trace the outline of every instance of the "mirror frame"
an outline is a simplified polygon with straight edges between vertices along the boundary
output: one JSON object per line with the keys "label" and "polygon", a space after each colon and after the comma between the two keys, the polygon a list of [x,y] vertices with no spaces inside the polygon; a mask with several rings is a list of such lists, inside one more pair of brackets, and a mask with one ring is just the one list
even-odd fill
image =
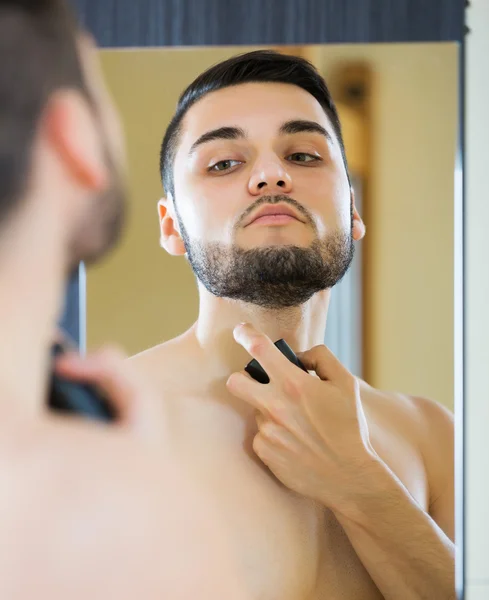
{"label": "mirror frame", "polygon": [[[101,48],[185,46],[290,45],[348,43],[420,42],[457,42],[459,46],[459,109],[457,154],[454,170],[455,184],[454,207],[454,325],[455,486],[456,572],[457,599],[463,600],[466,576],[465,559],[465,454],[464,433],[465,418],[464,399],[465,346],[464,323],[464,264],[465,260],[464,227],[464,160],[465,134],[464,117],[465,95],[465,8],[470,3],[466,0],[439,0],[435,2],[420,0],[302,0],[230,0],[221,3],[216,0],[70,0],[86,28],[94,35]],[[86,345],[86,282],[85,269],[82,263],[69,282],[62,324],[84,352]]]}

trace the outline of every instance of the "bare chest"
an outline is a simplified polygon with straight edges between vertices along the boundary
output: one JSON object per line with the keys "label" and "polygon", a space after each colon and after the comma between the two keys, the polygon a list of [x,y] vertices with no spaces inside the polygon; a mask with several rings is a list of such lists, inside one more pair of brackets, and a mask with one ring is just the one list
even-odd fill
{"label": "bare chest", "polygon": [[249,597],[255,600],[313,600],[318,577],[325,523],[325,508],[288,490],[263,466],[259,464],[244,453],[239,457],[229,448],[218,456],[212,456],[213,452],[202,452],[192,460],[192,468],[207,490],[211,492],[219,513],[220,519],[230,536],[234,553],[248,587]]}
{"label": "bare chest", "polygon": [[[324,507],[287,489],[275,477],[250,450],[249,433],[237,427],[233,432],[234,422],[223,415],[221,428],[216,426],[220,417],[218,412],[208,421],[207,416],[193,412],[192,417],[179,419],[179,441],[187,461],[194,474],[211,493],[218,508],[221,519],[230,535],[234,551],[252,600],[336,600],[382,600],[381,595],[357,556],[349,539],[331,511]],[[400,441],[395,433],[386,433],[372,422],[372,443],[379,454],[422,506],[426,503],[427,492],[422,461],[407,441]]]}

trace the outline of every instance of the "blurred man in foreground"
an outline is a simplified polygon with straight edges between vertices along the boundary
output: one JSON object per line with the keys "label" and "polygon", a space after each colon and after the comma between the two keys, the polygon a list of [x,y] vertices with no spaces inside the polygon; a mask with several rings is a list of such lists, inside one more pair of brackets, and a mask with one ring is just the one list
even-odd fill
{"label": "blurred man in foreground", "polygon": [[120,418],[115,425],[105,427],[74,417],[58,416],[47,409],[46,398],[51,367],[50,350],[62,308],[67,279],[80,260],[90,263],[103,256],[118,239],[124,220],[124,144],[119,120],[101,79],[94,44],[77,26],[63,2],[56,0],[0,0],[0,290],[0,539],[0,597],[11,600],[110,599],[221,598],[241,600],[241,592],[210,499],[189,478],[170,445],[158,397],[149,383],[137,378],[118,349],[106,349],[86,359],[69,354],[57,364],[59,374],[98,385],[111,400]]}

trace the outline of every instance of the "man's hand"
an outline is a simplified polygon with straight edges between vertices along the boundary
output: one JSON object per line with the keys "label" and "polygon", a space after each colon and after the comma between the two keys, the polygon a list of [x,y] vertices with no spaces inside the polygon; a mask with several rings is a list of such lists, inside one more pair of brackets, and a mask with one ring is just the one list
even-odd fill
{"label": "man's hand", "polygon": [[55,364],[55,370],[60,376],[75,381],[95,385],[103,392],[115,410],[118,416],[116,426],[133,432],[149,440],[160,442],[164,436],[165,422],[162,400],[156,389],[148,380],[138,376],[133,367],[127,360],[127,356],[118,348],[114,346],[107,346],[85,358],[75,352],[69,352],[58,357]]}
{"label": "man's hand", "polygon": [[263,367],[271,379],[267,386],[254,381],[246,372],[234,373],[227,382],[228,389],[235,395],[256,408],[259,431],[254,440],[253,447],[257,455],[286,486],[333,509],[342,505],[368,485],[368,466],[379,460],[370,443],[367,424],[360,397],[358,380],[343,366],[325,346],[318,346],[298,356],[308,370],[315,371],[317,376],[307,374],[289,361],[274,345],[268,337],[258,332],[250,324],[241,324],[234,329],[235,338]]}
{"label": "man's hand", "polygon": [[334,512],[362,563],[386,600],[424,598],[445,599],[454,597],[454,545],[431,517],[422,510],[403,485],[377,455],[371,446],[357,381],[324,346],[318,346],[298,356],[308,370],[315,371],[317,376],[308,375],[287,360],[268,338],[249,325],[240,325],[235,330],[235,338],[263,367],[271,379],[267,386],[256,382],[244,372],[232,374],[227,383],[230,391],[256,408],[259,431],[254,440],[255,452],[270,469],[288,488],[322,503]]}

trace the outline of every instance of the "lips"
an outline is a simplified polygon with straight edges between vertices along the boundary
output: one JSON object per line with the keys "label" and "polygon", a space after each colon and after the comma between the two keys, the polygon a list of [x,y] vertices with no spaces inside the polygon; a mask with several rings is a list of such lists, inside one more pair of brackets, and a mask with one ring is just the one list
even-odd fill
{"label": "lips", "polygon": [[[302,221],[294,210],[288,206],[279,204],[277,205],[268,205],[261,208],[255,213],[251,215],[245,226],[247,226],[253,223],[259,219],[264,222],[276,220],[278,222],[280,221],[280,217],[284,217],[283,222],[287,222],[291,218],[300,221]],[[266,219],[266,217],[270,217],[270,219]]]}

